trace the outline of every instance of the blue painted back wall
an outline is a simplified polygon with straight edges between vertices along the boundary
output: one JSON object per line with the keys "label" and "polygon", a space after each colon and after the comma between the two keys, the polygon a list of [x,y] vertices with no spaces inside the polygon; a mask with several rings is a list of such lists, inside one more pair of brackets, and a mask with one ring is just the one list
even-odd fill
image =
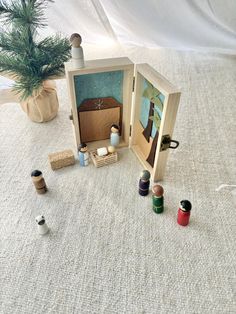
{"label": "blue painted back wall", "polygon": [[75,76],[74,79],[76,98],[77,107],[79,107],[83,100],[92,98],[109,97],[114,97],[118,102],[123,103],[123,71],[119,70],[120,71],[114,71],[98,73],[87,74]]}

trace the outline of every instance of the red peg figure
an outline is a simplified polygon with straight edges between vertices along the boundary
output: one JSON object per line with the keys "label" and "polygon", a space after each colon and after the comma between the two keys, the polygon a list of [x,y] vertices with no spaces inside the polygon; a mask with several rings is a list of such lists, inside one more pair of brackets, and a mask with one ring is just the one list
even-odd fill
{"label": "red peg figure", "polygon": [[190,214],[191,209],[192,207],[191,203],[187,200],[183,200],[180,202],[180,206],[178,210],[178,214],[177,221],[179,225],[186,226],[189,224]]}

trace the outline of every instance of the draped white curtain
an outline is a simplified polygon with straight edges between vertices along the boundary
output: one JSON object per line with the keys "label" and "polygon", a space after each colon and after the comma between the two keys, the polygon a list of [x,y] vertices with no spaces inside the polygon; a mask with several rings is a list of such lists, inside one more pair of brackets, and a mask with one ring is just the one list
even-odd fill
{"label": "draped white curtain", "polygon": [[84,42],[100,44],[105,44],[117,41],[123,44],[130,44],[138,46],[153,47],[167,47],[181,49],[186,49],[209,50],[216,51],[223,50],[231,52],[236,52],[236,0],[122,0],[70,0],[64,1],[56,0],[50,7],[47,13],[49,20],[49,26],[52,31],[59,31],[65,34],[69,35],[74,32],[80,33],[83,37]]}

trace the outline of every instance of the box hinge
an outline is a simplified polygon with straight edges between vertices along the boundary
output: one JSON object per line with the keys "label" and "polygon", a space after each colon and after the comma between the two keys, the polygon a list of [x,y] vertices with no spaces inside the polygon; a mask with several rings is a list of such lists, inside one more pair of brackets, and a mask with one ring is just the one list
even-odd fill
{"label": "box hinge", "polygon": [[73,114],[71,110],[71,114],[69,116],[69,120],[71,120],[74,124],[73,118]]}
{"label": "box hinge", "polygon": [[[162,135],[161,148],[160,146],[160,151],[164,151],[168,149],[168,148],[173,149],[175,149],[179,146],[179,142],[175,140],[172,140],[170,136],[171,135],[164,135],[163,137]],[[170,144],[172,143],[176,144],[173,146]]]}
{"label": "box hinge", "polygon": [[133,83],[132,90],[134,93],[135,85],[135,75],[133,78]]}

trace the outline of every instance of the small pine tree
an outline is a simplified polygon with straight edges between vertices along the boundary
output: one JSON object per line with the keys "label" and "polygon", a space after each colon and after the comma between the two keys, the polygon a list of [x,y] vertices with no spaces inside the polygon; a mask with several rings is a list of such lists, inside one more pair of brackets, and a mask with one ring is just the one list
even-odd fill
{"label": "small pine tree", "polygon": [[46,26],[45,19],[43,14],[48,2],[55,2],[51,0],[22,0],[0,1],[0,17],[2,24],[0,38],[0,72],[5,72],[14,78],[15,82],[14,88],[16,92],[20,94],[21,99],[23,100],[32,95],[34,91],[38,90],[45,80],[61,75],[64,71],[63,63],[70,58],[70,45],[69,40],[58,35],[46,37],[42,40],[36,40],[38,34],[37,30]]}

